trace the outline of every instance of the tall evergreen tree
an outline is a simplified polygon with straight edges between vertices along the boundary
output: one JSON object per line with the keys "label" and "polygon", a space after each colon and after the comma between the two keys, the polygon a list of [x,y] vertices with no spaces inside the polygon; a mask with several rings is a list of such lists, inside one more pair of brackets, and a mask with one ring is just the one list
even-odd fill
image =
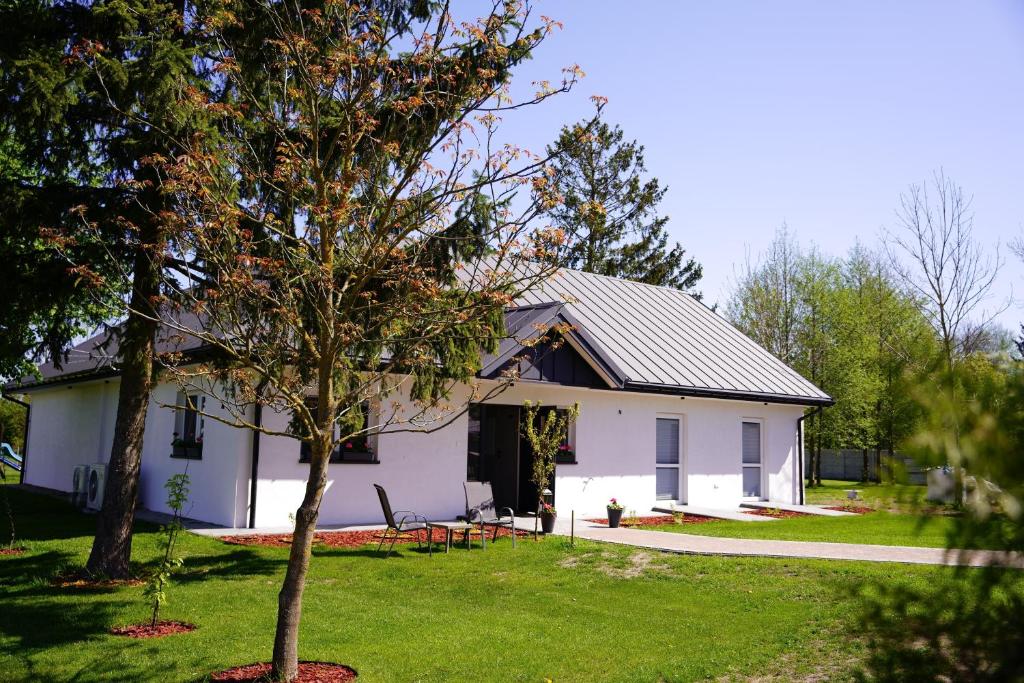
{"label": "tall evergreen tree", "polygon": [[[670,218],[657,215],[657,207],[666,191],[655,178],[645,179],[644,147],[635,141],[625,142],[623,132],[619,126],[612,127],[602,121],[587,120],[563,128],[557,141],[548,150],[550,154],[558,153],[554,178],[564,202],[550,212],[554,222],[572,236],[574,244],[568,258],[568,266],[580,270],[685,290],[700,298],[700,294],[692,291],[702,277],[702,266],[689,256],[678,242],[669,248],[665,226]],[[598,117],[603,105],[598,104]]]}
{"label": "tall evergreen tree", "polygon": [[183,115],[185,101],[212,81],[203,70],[202,48],[188,38],[185,1],[101,0],[94,2],[30,2],[7,4],[0,12],[0,125],[19,134],[14,154],[30,172],[3,178],[5,232],[12,236],[0,249],[4,262],[37,255],[22,281],[8,283],[17,292],[38,288],[3,316],[17,340],[5,354],[46,344],[56,360],[87,322],[124,317],[117,327],[120,380],[118,406],[105,495],[87,568],[94,573],[123,578],[128,573],[144,426],[154,374],[155,307],[158,303],[166,244],[161,215],[172,208],[170,196],[160,192],[154,167],[145,160],[176,156],[175,140],[186,139],[198,118]]}

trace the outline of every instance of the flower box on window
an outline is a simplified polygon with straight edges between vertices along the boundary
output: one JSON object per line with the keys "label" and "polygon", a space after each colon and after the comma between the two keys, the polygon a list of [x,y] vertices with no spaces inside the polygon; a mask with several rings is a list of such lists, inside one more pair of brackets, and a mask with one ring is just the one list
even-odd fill
{"label": "flower box on window", "polygon": [[172,441],[172,450],[171,457],[187,459],[201,459],[202,456],[203,444],[202,438],[189,440],[177,438]]}
{"label": "flower box on window", "polygon": [[575,450],[569,444],[562,444],[559,448],[555,455],[555,464],[577,464]]}

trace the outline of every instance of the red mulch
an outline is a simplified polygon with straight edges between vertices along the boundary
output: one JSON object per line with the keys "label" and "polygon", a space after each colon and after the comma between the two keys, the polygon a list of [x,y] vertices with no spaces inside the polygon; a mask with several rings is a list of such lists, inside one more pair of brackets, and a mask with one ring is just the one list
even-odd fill
{"label": "red mulch", "polygon": [[144,585],[144,580],[139,578],[119,579],[101,579],[93,578],[83,570],[79,570],[56,575],[51,580],[51,585],[64,588],[102,589]]}
{"label": "red mulch", "polygon": [[[643,526],[662,526],[676,523],[675,519],[671,516],[667,515],[658,515],[660,516],[634,517],[623,518],[620,523],[620,527]],[[714,521],[713,518],[697,516],[697,515],[686,514],[681,516],[678,523],[683,524],[693,524]],[[588,519],[585,521],[603,525],[608,525],[608,518],[598,518],[596,519]]]}
{"label": "red mulch", "polygon": [[777,509],[754,508],[752,509],[744,509],[743,512],[750,514],[775,518],[790,518],[807,516],[807,513]]}
{"label": "red mulch", "polygon": [[0,548],[0,556],[16,556],[22,554],[26,549],[22,547],[16,547],[14,548]]}
{"label": "red mulch", "polygon": [[197,628],[195,625],[176,621],[166,621],[162,620],[157,622],[155,626],[148,624],[137,624],[111,628],[110,634],[140,639],[158,637],[180,633],[184,633],[192,631]]}
{"label": "red mulch", "polygon": [[[367,530],[363,531],[345,531],[317,532],[314,537],[314,543],[330,547],[357,548],[369,544],[379,544],[383,530]],[[292,541],[292,534],[252,534],[248,535],[227,536],[219,538],[225,543],[248,546],[281,547],[289,547]],[[399,538],[396,544],[416,542],[418,536],[421,541],[425,541],[425,532],[419,531]],[[446,533],[441,529],[432,529],[432,540],[436,543],[444,543]],[[509,537],[510,529],[498,529],[498,537]],[[452,535],[456,544],[462,541],[462,533],[457,531]],[[529,534],[529,530],[517,529],[517,536],[525,536]],[[487,529],[488,540],[492,539],[493,529]]]}
{"label": "red mulch", "polygon": [[[352,669],[343,665],[318,662],[299,662],[296,683],[342,683],[356,680],[357,673]],[[269,680],[271,669],[271,663],[260,663],[236,667],[212,674],[209,680],[216,681],[239,681],[255,683]]]}
{"label": "red mulch", "polygon": [[861,506],[854,506],[829,506],[825,508],[831,510],[849,512],[860,514],[870,513],[875,511],[873,508]]}

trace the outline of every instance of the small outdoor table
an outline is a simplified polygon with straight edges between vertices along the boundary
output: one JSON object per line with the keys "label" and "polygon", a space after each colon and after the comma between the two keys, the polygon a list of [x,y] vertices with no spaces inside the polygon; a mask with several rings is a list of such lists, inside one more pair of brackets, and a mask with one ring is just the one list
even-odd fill
{"label": "small outdoor table", "polygon": [[[480,533],[475,524],[460,521],[441,521],[437,522],[427,522],[427,535],[428,552],[432,557],[433,538],[432,529],[437,528],[445,530],[445,553],[448,553],[451,547],[453,538],[453,533],[457,531],[462,531],[466,544],[467,549],[471,549],[471,537],[474,532]],[[481,541],[482,547],[485,547],[485,540],[481,533]]]}

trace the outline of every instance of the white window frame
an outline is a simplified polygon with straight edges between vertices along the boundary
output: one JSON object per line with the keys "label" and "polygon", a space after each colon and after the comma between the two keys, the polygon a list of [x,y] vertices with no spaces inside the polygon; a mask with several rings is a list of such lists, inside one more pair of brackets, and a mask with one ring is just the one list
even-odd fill
{"label": "white window frame", "polygon": [[[666,468],[675,468],[677,472],[677,483],[678,499],[670,501],[685,505],[688,496],[686,476],[685,477],[686,450],[685,446],[688,432],[687,428],[686,415],[681,413],[655,413],[655,451],[654,455],[655,473],[655,499],[659,501],[668,499],[657,498],[657,469]],[[662,464],[657,462],[657,419],[672,419],[678,421],[679,427],[678,462],[674,464]]]}
{"label": "white window frame", "polygon": [[[740,488],[743,500],[756,501],[769,500],[766,494],[767,484],[765,456],[765,419],[758,417],[742,417],[740,422],[739,439],[739,459],[741,466]],[[759,461],[756,465],[743,463],[743,423],[755,423],[759,425]],[[743,491],[743,476],[745,469],[759,468],[760,495],[755,497],[745,495]]]}

